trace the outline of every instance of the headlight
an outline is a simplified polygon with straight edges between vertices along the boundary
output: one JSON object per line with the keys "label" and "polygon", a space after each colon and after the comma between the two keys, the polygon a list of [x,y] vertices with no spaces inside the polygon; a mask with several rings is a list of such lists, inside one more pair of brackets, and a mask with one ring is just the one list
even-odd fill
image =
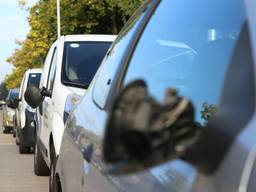
{"label": "headlight", "polygon": [[68,96],[66,100],[64,112],[63,118],[64,122],[65,123],[68,118],[68,117],[76,106],[78,105],[82,97],[75,94],[72,94]]}

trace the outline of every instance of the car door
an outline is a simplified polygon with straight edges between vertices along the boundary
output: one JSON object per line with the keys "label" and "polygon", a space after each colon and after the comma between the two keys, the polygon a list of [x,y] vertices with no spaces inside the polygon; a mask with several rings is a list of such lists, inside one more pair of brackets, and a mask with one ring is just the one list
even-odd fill
{"label": "car door", "polygon": [[[54,111],[53,99],[50,97],[45,97],[42,105],[43,111],[42,110],[43,113],[41,121],[43,121],[43,126],[40,131],[41,136],[40,137],[43,143],[45,148],[43,151],[45,153],[49,151],[46,151],[48,146],[49,146],[49,139],[51,131],[51,122]],[[49,70],[46,82],[47,82],[46,87],[46,89],[52,91],[54,87],[55,78],[56,74],[57,60],[57,56],[58,52],[57,47],[54,47]],[[45,154],[46,156],[48,155],[46,154]]]}
{"label": "car door", "polygon": [[17,118],[17,122],[19,127],[22,128],[25,126],[25,102],[24,98],[25,88],[27,84],[28,74],[29,73],[25,73],[25,74],[22,81],[21,85],[20,94],[19,92],[19,97],[20,103],[19,101],[17,112],[18,110]]}
{"label": "car door", "polygon": [[[144,80],[147,86],[149,94],[158,102],[164,103],[170,89],[175,89],[177,93],[188,98],[193,102],[195,109],[195,119],[202,128],[206,128],[212,118],[216,115],[219,110],[223,86],[229,69],[235,48],[241,37],[243,38],[245,27],[245,10],[243,1],[235,1],[227,0],[223,5],[221,0],[210,2],[191,1],[187,4],[183,4],[178,1],[161,1],[161,2],[146,27],[136,46],[135,50],[132,50],[132,56],[128,60],[128,64],[120,84],[120,89],[135,80],[140,79]],[[130,191],[191,191],[196,180],[198,172],[189,162],[178,159],[175,161],[171,161],[154,168],[138,173],[116,177],[111,175],[104,175],[121,190]],[[207,181],[200,183],[203,190],[209,184],[209,191],[218,191],[218,188],[230,191],[237,187],[239,173],[241,177],[241,170],[234,172],[229,169],[219,169],[220,178],[225,175],[222,171],[228,173],[231,182],[227,183],[219,182],[214,176],[207,179],[207,176],[201,175],[203,178],[198,181]],[[98,125],[91,122],[85,126],[86,136],[91,135],[86,142],[97,144],[104,132],[98,128],[104,124]],[[101,170],[104,164],[94,151],[93,158],[87,175],[84,182],[91,181],[95,178],[99,177],[93,170]],[[237,162],[240,167],[244,162],[242,157],[236,157],[242,161]],[[103,111],[98,113],[98,118],[104,119]],[[232,6],[232,12],[228,16],[225,14]],[[237,129],[231,126],[222,128],[224,129]],[[204,15],[211,15],[206,21]],[[204,7],[211,7],[211,12]],[[95,95],[97,92],[97,82],[95,88]],[[100,131],[98,134],[93,127]],[[235,178],[231,178],[232,172]],[[216,181],[219,185],[213,185]],[[181,5],[183,7],[182,12],[180,9]],[[226,17],[221,17],[221,15],[226,15]],[[100,93],[105,89],[100,89]],[[241,125],[241,129],[245,125]],[[88,183],[87,187],[92,183]],[[187,19],[190,18],[189,23]]]}

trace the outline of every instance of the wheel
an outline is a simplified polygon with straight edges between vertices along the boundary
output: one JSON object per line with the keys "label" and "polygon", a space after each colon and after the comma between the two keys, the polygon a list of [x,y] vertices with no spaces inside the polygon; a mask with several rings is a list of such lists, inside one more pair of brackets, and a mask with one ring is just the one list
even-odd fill
{"label": "wheel", "polygon": [[54,158],[51,164],[50,172],[49,183],[49,192],[59,192],[57,180],[56,173],[56,168],[57,158]]}
{"label": "wheel", "polygon": [[56,173],[56,166],[58,159],[56,156],[55,151],[55,149],[53,145],[51,143],[51,153],[50,151],[51,159],[51,166],[50,170],[49,185],[49,192],[62,192],[61,186],[59,178]]}
{"label": "wheel", "polygon": [[47,165],[44,160],[41,152],[39,148],[38,150],[38,145],[36,141],[34,152],[34,173],[38,176],[48,176],[50,171]]}
{"label": "wheel", "polygon": [[28,154],[30,151],[30,147],[25,146],[23,139],[20,134],[19,141],[19,152],[22,154]]}
{"label": "wheel", "polygon": [[3,133],[5,134],[9,133],[9,129],[5,126],[3,126]]}
{"label": "wheel", "polygon": [[15,140],[16,145],[19,145],[19,141],[17,140],[17,136]]}
{"label": "wheel", "polygon": [[15,139],[16,136],[16,132],[13,128],[12,134]]}
{"label": "wheel", "polygon": [[2,132],[5,134],[6,133],[6,129],[4,125],[3,128]]}
{"label": "wheel", "polygon": [[20,138],[19,140],[19,136],[18,132],[17,132],[15,140],[16,145],[19,145],[20,141],[19,143]]}

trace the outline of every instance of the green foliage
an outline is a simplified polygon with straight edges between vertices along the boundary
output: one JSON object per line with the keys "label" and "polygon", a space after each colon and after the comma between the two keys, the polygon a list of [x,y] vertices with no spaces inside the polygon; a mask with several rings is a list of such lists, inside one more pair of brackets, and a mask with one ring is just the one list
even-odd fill
{"label": "green foliage", "polygon": [[213,117],[215,116],[218,111],[218,107],[216,105],[210,104],[209,104],[205,102],[205,103],[202,104],[201,117],[205,122],[205,125],[209,124],[208,123],[212,118]]}
{"label": "green foliage", "polygon": [[5,100],[6,96],[7,98],[8,92],[8,91],[6,87],[5,83],[1,83],[0,86],[0,100]]}
{"label": "green foliage", "polygon": [[[139,6],[144,0],[61,0],[61,26],[63,35],[74,34],[117,34],[131,15]],[[48,50],[53,42],[57,39],[57,31],[56,0],[39,0],[32,8],[26,8],[26,0],[19,0],[19,5],[21,8],[29,11],[29,15],[28,20],[31,27],[26,39],[22,42],[16,42],[19,46],[14,52],[11,57],[6,60],[15,67],[12,74],[6,77],[5,81],[8,88],[13,88],[19,86],[23,75],[27,69],[31,68],[40,67],[42,66]]]}

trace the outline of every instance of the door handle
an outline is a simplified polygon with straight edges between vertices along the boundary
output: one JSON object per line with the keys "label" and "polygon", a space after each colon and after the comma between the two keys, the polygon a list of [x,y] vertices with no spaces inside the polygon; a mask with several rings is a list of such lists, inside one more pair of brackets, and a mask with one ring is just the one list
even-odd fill
{"label": "door handle", "polygon": [[91,143],[87,144],[84,144],[82,148],[82,151],[84,159],[88,162],[91,162],[91,160],[93,152],[93,144]]}

